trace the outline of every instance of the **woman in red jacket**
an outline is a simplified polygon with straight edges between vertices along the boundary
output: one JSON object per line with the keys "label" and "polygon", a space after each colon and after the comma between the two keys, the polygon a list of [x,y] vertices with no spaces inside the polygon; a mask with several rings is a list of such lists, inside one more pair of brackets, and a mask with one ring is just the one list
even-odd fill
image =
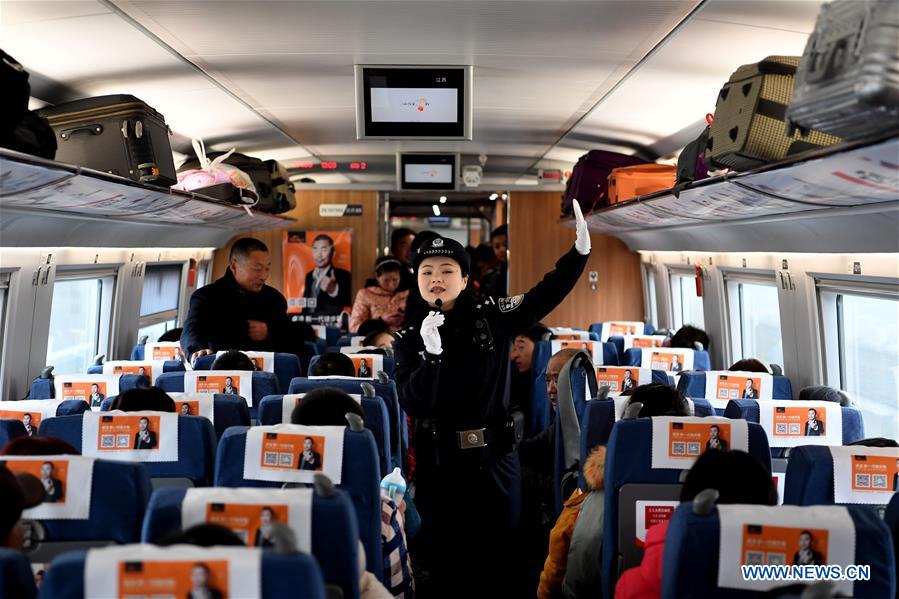
{"label": "woman in red jacket", "polygon": [[[699,492],[714,487],[719,493],[718,504],[744,504],[777,505],[777,492],[770,473],[759,460],[745,452],[734,450],[728,451],[708,450],[699,457],[687,475],[680,497],[681,502],[692,501]],[[661,596],[665,536],[669,522],[665,521],[650,528],[647,532],[643,558],[639,566],[626,570],[617,581],[614,599],[655,599]]]}

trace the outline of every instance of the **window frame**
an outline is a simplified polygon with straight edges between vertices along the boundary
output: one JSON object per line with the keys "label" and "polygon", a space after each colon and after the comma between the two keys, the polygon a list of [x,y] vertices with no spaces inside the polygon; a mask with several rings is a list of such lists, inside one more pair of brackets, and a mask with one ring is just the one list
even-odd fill
{"label": "window frame", "polygon": [[[742,284],[748,284],[768,286],[778,290],[776,272],[772,270],[751,270],[741,269],[737,271],[723,271],[723,278],[725,305],[725,327],[730,341],[726,346],[728,364],[744,358],[743,333],[744,317],[743,319]],[[781,347],[784,347],[782,321],[779,326],[781,333]],[[778,298],[778,315],[780,319],[780,307]],[[739,323],[735,331],[734,323]]]}
{"label": "window frame", "polygon": [[159,267],[178,267],[179,271],[180,269],[176,308],[146,315],[140,315],[140,307],[138,310],[138,330],[157,324],[174,320],[176,328],[179,323],[179,318],[183,301],[184,288],[186,284],[185,269],[185,262],[181,261],[172,261],[168,262],[157,262],[145,264],[141,288],[140,302],[142,305],[143,299],[143,292],[147,279],[147,270]]}
{"label": "window frame", "polygon": [[648,322],[652,323],[657,329],[659,325],[658,316],[657,291],[654,272],[655,268],[652,264],[641,262],[641,271],[643,283],[643,290],[645,311],[644,309],[645,318]]}
{"label": "window frame", "polygon": [[[842,389],[846,388],[847,378],[845,358],[843,350],[845,346],[845,334],[842,310],[842,296],[849,295],[879,299],[899,301],[899,279],[880,278],[872,277],[864,281],[849,281],[823,276],[813,276],[819,320],[819,345],[821,349],[825,385]],[[832,331],[837,334],[828,333]]]}
{"label": "window frame", "polygon": [[53,282],[53,292],[50,301],[47,324],[48,336],[46,346],[45,362],[49,361],[49,343],[50,325],[52,321],[52,309],[57,283],[82,280],[96,280],[99,286],[99,299],[97,313],[98,325],[94,345],[95,349],[93,357],[102,355],[108,357],[114,341],[112,337],[114,326],[114,306],[118,291],[117,287],[119,271],[117,268],[88,268],[76,266],[57,266]]}
{"label": "window frame", "polygon": [[[670,321],[672,326],[672,330],[677,330],[686,324],[693,324],[701,328],[705,329],[705,292],[700,298],[702,302],[703,323],[687,323],[683,322],[683,308],[680,283],[675,283],[675,278],[693,278],[695,283],[696,272],[695,266],[687,265],[667,265],[666,269],[668,281]],[[680,318],[677,317],[679,312]]]}
{"label": "window frame", "polygon": [[0,271],[0,353],[4,347],[5,331],[5,326],[7,318],[7,304],[10,293],[10,287],[12,275],[12,271]]}

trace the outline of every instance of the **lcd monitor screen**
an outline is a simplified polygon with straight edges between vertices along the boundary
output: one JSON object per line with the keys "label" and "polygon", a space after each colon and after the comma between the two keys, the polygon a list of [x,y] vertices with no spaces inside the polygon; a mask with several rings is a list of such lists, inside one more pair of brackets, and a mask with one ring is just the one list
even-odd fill
{"label": "lcd monitor screen", "polygon": [[456,186],[456,167],[458,162],[456,154],[401,154],[398,160],[398,188],[406,190],[453,190]]}

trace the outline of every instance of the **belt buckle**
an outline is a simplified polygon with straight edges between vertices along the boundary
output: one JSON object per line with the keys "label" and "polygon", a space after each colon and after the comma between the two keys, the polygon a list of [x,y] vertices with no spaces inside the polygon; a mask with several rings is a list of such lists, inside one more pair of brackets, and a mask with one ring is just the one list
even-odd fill
{"label": "belt buckle", "polygon": [[457,438],[460,449],[482,448],[487,446],[485,435],[485,429],[474,429],[457,432]]}

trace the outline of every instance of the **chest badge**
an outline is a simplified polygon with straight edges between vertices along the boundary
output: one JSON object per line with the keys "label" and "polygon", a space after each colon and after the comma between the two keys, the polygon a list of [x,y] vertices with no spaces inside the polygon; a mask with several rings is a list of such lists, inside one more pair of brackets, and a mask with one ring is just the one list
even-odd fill
{"label": "chest badge", "polygon": [[509,312],[515,309],[520,306],[524,297],[523,293],[515,296],[500,298],[498,300],[498,305],[500,312]]}

